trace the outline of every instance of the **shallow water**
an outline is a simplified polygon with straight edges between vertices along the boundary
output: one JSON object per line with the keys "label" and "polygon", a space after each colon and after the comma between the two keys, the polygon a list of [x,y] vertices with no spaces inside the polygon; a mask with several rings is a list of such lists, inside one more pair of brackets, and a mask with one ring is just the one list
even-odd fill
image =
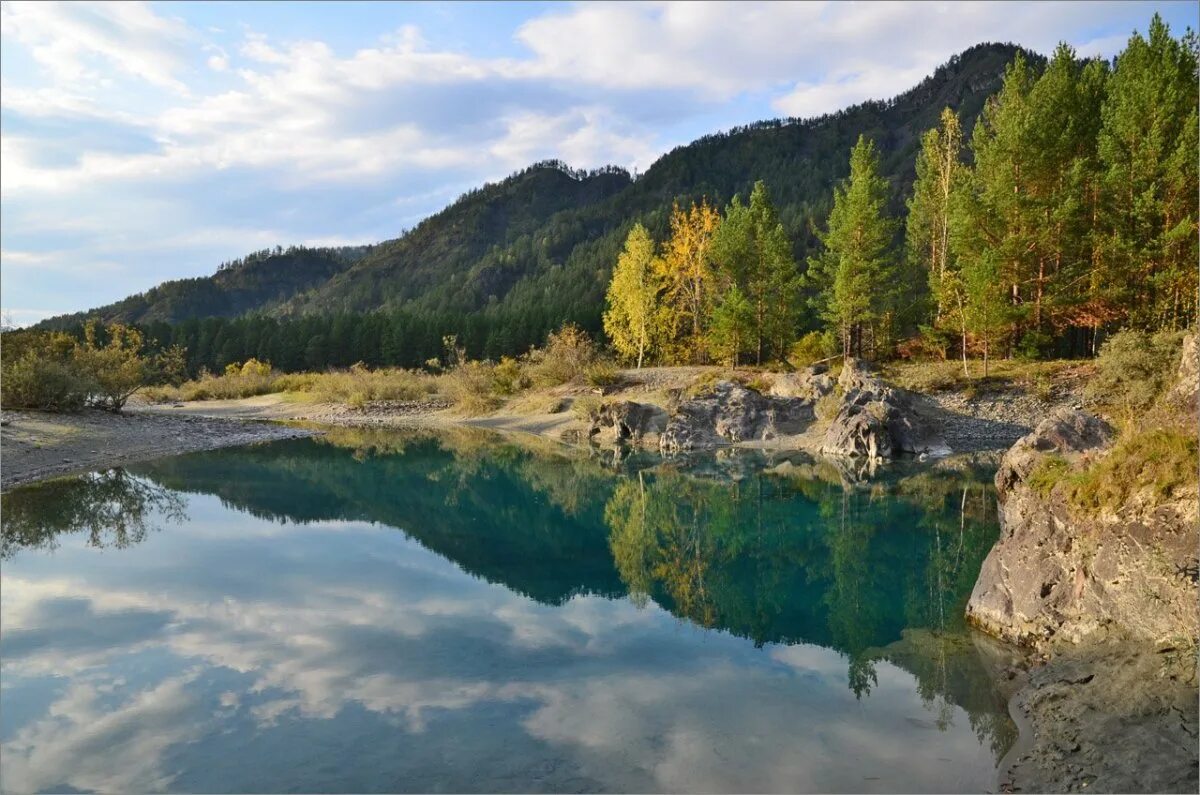
{"label": "shallow water", "polygon": [[737,791],[984,791],[994,786],[994,766],[1016,736],[998,689],[995,648],[963,627],[963,606],[997,528],[989,470],[891,466],[867,486],[847,486],[838,471],[801,460],[784,475],[762,471],[775,463],[749,454],[698,458],[667,464],[651,459],[619,462],[552,447],[532,449],[474,432],[434,434],[337,430],[329,436],[196,454],[29,487],[4,495],[0,654],[0,787],[5,791]]}

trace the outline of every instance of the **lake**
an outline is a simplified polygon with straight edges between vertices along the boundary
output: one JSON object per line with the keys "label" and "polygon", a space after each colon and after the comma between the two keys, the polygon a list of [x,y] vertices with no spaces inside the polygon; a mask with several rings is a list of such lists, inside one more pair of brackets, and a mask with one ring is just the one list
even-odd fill
{"label": "lake", "polygon": [[187,455],[25,487],[4,495],[0,655],[0,786],[5,791],[351,792],[420,791],[968,792],[993,789],[996,764],[1016,738],[1000,683],[1008,651],[964,627],[963,606],[998,530],[990,468],[963,463],[891,465],[863,484],[828,464],[731,452],[672,461],[571,450],[541,442],[520,444],[478,431],[404,432],[335,429],[326,436]]}

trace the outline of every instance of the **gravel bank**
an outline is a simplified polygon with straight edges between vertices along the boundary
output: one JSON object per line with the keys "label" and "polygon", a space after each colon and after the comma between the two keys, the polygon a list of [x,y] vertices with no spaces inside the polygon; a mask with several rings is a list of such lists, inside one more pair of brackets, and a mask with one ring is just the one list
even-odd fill
{"label": "gravel bank", "polygon": [[162,415],[136,412],[117,414],[95,410],[86,410],[78,413],[5,412],[0,430],[0,486],[3,490],[42,479],[100,467],[114,466],[162,456],[279,439],[313,435],[314,431],[265,422]]}

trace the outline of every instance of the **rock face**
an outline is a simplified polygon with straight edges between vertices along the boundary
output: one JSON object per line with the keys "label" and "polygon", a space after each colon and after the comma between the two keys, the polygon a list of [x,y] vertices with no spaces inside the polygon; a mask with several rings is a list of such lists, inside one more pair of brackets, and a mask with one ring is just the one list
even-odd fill
{"label": "rock face", "polygon": [[874,458],[890,458],[902,452],[918,454],[945,455],[952,452],[931,420],[918,409],[911,394],[888,385],[863,363],[850,358],[845,362],[838,384],[844,395],[841,406],[828,429],[820,451],[828,455]]}
{"label": "rock face", "polygon": [[591,425],[588,432],[589,439],[602,443],[623,444],[640,444],[649,441],[648,437],[657,436],[665,429],[667,422],[667,413],[657,406],[629,401],[621,401],[603,404],[591,414]]}
{"label": "rock face", "polygon": [[1046,454],[1054,453],[1070,461],[1103,455],[1113,438],[1113,431],[1105,422],[1078,410],[1061,409],[1044,420],[1005,455],[996,476],[1002,536],[986,558],[967,607],[968,620],[985,631],[1015,643],[1039,647],[1060,641],[1075,643],[1112,637],[1155,642],[1179,636],[1196,637],[1198,626],[1195,563],[1198,540],[1196,490],[1151,504],[1133,499],[1113,512],[1087,517],[1076,515],[1058,493],[1042,494],[1029,485],[1029,475]]}
{"label": "rock face", "polygon": [[835,383],[829,375],[827,365],[815,365],[794,373],[787,373],[776,376],[769,393],[772,397],[798,399],[816,401],[833,391]]}
{"label": "rock face", "polygon": [[1176,383],[1170,394],[1170,399],[1180,403],[1194,414],[1200,406],[1200,338],[1195,334],[1190,334],[1184,337],[1182,357]]}
{"label": "rock face", "polygon": [[739,442],[766,441],[781,435],[802,432],[815,418],[811,401],[765,396],[751,389],[729,381],[723,381],[716,384],[711,392],[680,404],[660,437],[660,450],[668,455],[684,451],[707,449]]}

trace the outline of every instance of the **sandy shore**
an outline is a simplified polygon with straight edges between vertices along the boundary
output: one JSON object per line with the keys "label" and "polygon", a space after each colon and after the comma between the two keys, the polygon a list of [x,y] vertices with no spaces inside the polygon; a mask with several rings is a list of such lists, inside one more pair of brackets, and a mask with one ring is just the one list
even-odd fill
{"label": "sandy shore", "polygon": [[174,416],[137,412],[114,414],[97,410],[65,414],[8,411],[3,414],[4,425],[0,429],[0,486],[3,490],[42,479],[100,467],[119,465],[168,455],[314,434],[313,430],[241,419],[204,419],[188,416]]}

